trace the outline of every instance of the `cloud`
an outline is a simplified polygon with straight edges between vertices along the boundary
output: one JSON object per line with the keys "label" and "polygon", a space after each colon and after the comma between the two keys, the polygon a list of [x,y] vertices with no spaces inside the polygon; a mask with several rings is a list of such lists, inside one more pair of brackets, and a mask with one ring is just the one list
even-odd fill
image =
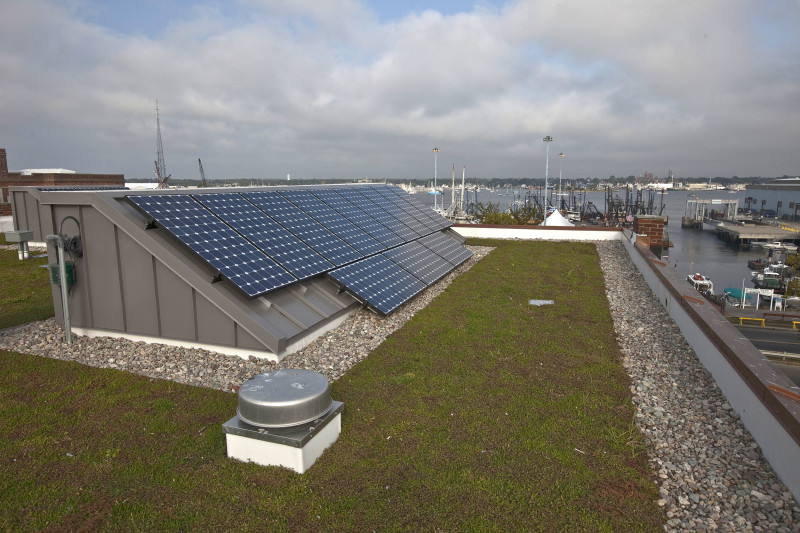
{"label": "cloud", "polygon": [[[670,167],[680,175],[776,175],[800,172],[796,148],[800,113],[800,42],[794,31],[800,19],[797,6],[709,0],[681,10],[672,2],[615,0],[601,3],[521,1],[446,15],[434,10],[414,12],[393,20],[382,20],[368,5],[352,1],[291,2],[287,0],[243,0],[234,4],[192,4],[164,24],[162,32],[120,31],[124,21],[105,26],[95,18],[62,2],[42,0],[8,0],[0,6],[0,117],[12,167],[61,166],[87,172],[123,172],[130,177],[149,177],[155,153],[154,101],[158,98],[168,171],[176,177],[196,177],[196,159],[201,156],[208,173],[216,177],[364,177],[425,177],[431,174],[431,147],[440,146],[440,164],[468,165],[471,175],[482,177],[542,177],[543,135],[555,136],[554,149],[569,154],[564,175],[598,176],[651,170],[663,176]],[[146,2],[138,16],[148,17]]]}

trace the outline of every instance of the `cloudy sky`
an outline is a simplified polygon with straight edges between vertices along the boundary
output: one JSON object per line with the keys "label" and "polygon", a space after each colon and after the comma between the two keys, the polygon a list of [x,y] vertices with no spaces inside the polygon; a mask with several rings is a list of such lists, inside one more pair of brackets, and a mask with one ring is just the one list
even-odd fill
{"label": "cloudy sky", "polygon": [[10,170],[57,167],[92,173],[124,173],[127,178],[152,178],[156,151],[156,103],[158,99],[167,172],[175,178],[197,178],[199,157],[209,178],[420,178],[434,176],[434,147],[438,147],[438,175],[449,177],[451,165],[475,178],[544,178],[546,159],[544,136],[551,135],[549,175],[576,178],[640,175],[647,170],[664,177],[671,168],[677,176],[778,176],[800,172],[800,0],[491,0],[487,1],[349,0],[1,0],[0,5],[0,146],[7,149]]}

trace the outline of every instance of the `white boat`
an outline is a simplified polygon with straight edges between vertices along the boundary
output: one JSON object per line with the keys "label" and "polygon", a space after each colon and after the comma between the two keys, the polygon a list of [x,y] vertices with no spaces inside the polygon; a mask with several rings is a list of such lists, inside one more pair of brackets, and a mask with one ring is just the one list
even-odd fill
{"label": "white boat", "polygon": [[701,293],[706,294],[713,295],[713,284],[710,278],[702,275],[698,273],[687,275],[687,281],[694,286],[695,289]]}
{"label": "white boat", "polygon": [[798,246],[794,244],[790,243],[785,243],[781,241],[773,241],[763,244],[762,246],[764,249],[780,251],[784,250],[788,252],[793,253],[797,252]]}

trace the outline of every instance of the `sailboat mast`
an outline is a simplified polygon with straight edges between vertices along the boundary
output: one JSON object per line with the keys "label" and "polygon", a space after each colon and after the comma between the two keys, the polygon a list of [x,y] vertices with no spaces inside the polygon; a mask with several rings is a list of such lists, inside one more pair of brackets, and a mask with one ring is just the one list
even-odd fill
{"label": "sailboat mast", "polygon": [[465,177],[466,165],[464,165],[462,172],[461,197],[460,195],[460,211],[463,216],[464,213],[464,208],[465,186]]}

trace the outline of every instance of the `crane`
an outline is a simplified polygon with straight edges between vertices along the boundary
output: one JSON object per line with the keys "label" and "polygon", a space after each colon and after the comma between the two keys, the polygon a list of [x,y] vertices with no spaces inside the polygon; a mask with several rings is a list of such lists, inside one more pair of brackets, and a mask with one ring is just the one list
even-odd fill
{"label": "crane", "polygon": [[166,173],[160,126],[160,122],[158,108],[158,102],[156,99],[157,138],[157,159],[155,162],[155,172],[158,182],[158,188],[163,189],[168,188],[167,183],[171,175],[167,175]]}
{"label": "crane", "polygon": [[199,171],[202,182],[202,187],[206,187],[206,180],[204,171],[200,157],[199,159],[198,157]]}

